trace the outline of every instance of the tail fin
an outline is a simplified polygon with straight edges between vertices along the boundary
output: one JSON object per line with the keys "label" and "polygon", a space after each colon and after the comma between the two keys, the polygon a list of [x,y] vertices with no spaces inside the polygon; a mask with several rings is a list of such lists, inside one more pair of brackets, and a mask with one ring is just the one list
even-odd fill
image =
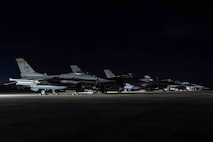
{"label": "tail fin", "polygon": [[21,77],[26,77],[39,76],[43,76],[44,74],[39,73],[35,72],[33,68],[22,58],[16,58],[16,61],[18,65],[19,69],[21,73]]}
{"label": "tail fin", "polygon": [[73,73],[78,73],[82,72],[80,68],[76,65],[70,65],[71,69]]}
{"label": "tail fin", "polygon": [[104,69],[105,74],[107,78],[115,78],[116,77],[115,74],[114,74],[108,69]]}

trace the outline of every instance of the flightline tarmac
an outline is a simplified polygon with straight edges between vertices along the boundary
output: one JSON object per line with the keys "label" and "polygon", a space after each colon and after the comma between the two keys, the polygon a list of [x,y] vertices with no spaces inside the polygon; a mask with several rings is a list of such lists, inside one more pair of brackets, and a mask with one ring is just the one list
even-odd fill
{"label": "flightline tarmac", "polygon": [[135,94],[102,94],[82,95],[60,94],[56,96],[50,95],[41,96],[34,93],[22,93],[0,93],[0,125],[1,141],[34,142],[34,141],[44,142],[91,141],[121,141],[125,142],[144,141],[152,142],[163,141],[169,142],[174,141],[211,141],[213,133],[213,91],[198,91],[194,92],[155,92]]}

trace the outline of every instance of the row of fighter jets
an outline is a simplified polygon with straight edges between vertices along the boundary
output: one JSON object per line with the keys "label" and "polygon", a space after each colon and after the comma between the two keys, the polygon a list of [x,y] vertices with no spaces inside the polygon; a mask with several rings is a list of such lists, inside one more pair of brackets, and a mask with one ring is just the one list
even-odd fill
{"label": "row of fighter jets", "polygon": [[161,90],[165,91],[170,90],[197,90],[208,89],[208,88],[196,84],[192,84],[187,82],[182,82],[172,81],[171,79],[159,80],[154,80],[149,76],[145,74],[144,78],[138,79],[135,75],[131,73],[124,75],[116,75],[112,73],[108,68],[104,70],[107,79],[102,78],[88,73],[83,72],[77,65],[70,65],[72,72],[63,74],[51,75],[44,74],[36,72],[23,58],[16,58],[16,59],[20,72],[21,79],[8,78],[10,82],[4,85],[15,84],[21,86],[25,88],[30,88],[30,90],[38,92],[39,91],[41,95],[45,95],[47,91],[50,91],[57,96],[57,92],[62,91],[72,90],[79,91],[83,91],[90,90],[94,92],[101,91],[101,92],[116,91],[120,92],[125,91],[127,92],[130,91],[147,90],[145,91]]}

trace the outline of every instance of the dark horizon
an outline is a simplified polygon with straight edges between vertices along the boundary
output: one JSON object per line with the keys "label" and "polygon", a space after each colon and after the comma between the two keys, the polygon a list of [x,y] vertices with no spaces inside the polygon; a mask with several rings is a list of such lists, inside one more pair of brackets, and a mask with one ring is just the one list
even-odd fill
{"label": "dark horizon", "polygon": [[142,77],[147,74],[154,78],[170,78],[174,80],[187,81],[208,87],[213,88],[212,81],[212,61],[211,56],[213,24],[213,14],[208,3],[204,3],[197,2],[191,3],[174,1],[170,2],[163,1],[141,2],[105,2],[65,3],[62,2],[58,3],[53,1],[44,3],[18,3],[14,5],[7,5],[0,10],[3,14],[0,36],[0,66],[2,67],[0,71],[0,82],[8,81],[8,77],[20,77],[18,67],[14,58],[22,57],[38,72],[50,74],[65,73],[71,71],[69,65],[74,64],[78,65],[81,69],[92,73],[101,77],[105,77],[103,69],[107,68],[116,74],[124,74],[130,72]]}

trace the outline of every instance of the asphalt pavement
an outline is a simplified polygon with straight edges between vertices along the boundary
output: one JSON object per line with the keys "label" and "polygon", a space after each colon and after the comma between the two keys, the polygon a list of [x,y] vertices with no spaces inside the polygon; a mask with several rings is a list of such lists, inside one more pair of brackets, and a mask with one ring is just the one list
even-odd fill
{"label": "asphalt pavement", "polygon": [[137,141],[150,142],[157,142],[162,141],[167,142],[180,142],[191,141],[195,142],[200,141],[211,141],[213,133],[213,91],[199,91],[197,92],[162,92],[135,94],[110,94],[80,95],[76,96],[68,95],[63,95],[53,96],[55,95],[40,96],[36,94],[0,94],[0,138],[2,142],[20,142],[69,142],[82,141],[105,142],[116,142],[120,141],[125,142],[133,142]]}

